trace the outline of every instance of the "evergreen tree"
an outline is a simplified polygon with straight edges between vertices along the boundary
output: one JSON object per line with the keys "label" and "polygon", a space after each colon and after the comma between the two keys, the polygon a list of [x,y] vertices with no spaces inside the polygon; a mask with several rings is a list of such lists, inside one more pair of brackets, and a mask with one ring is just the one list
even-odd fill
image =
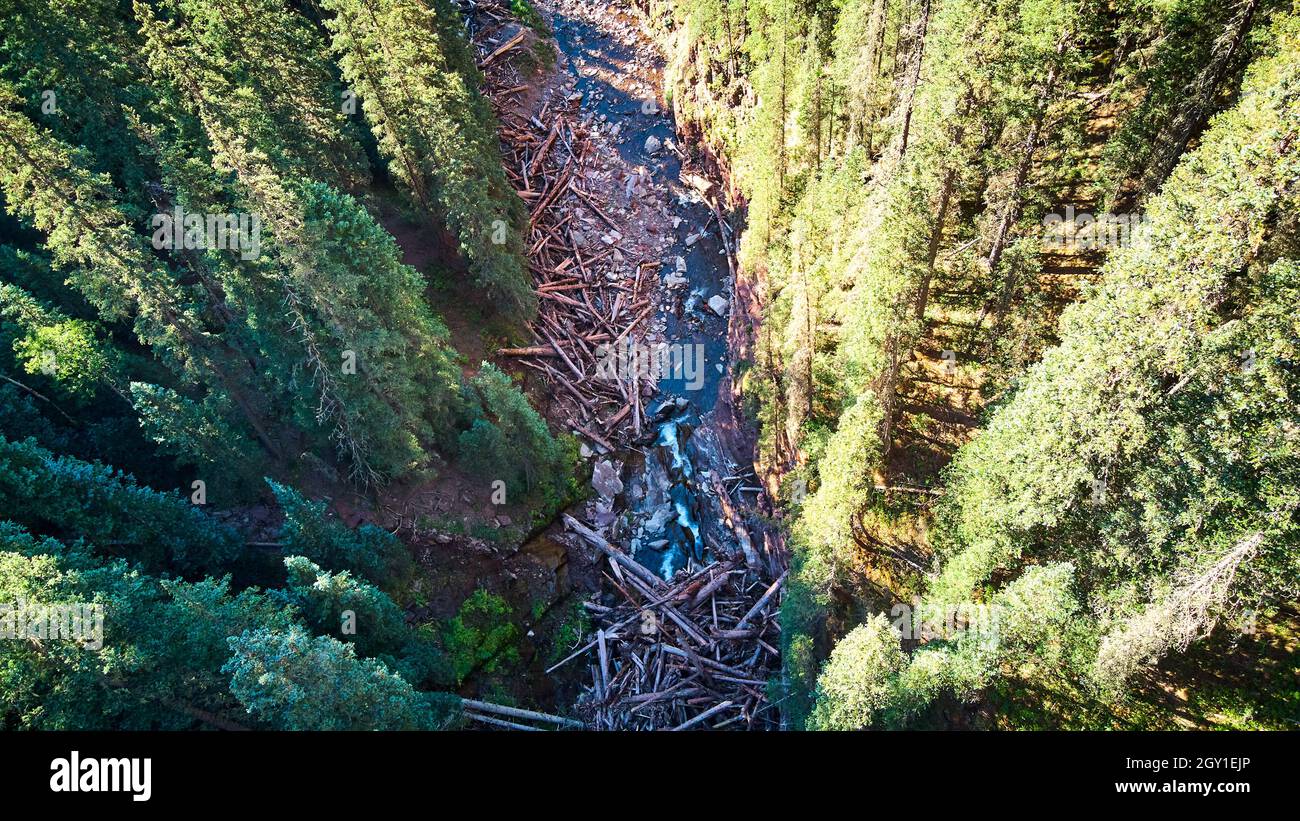
{"label": "evergreen tree", "polygon": [[1296,426],[1295,325],[1290,309],[1296,297],[1296,226],[1292,214],[1299,170],[1291,135],[1300,113],[1293,94],[1297,29],[1294,17],[1281,19],[1268,54],[1249,69],[1239,104],[1213,121],[1200,146],[1183,160],[1150,206],[1149,231],[1142,241],[1116,251],[1106,265],[1106,281],[1091,298],[1065,312],[1061,344],[1047,353],[977,439],[954,462],[939,519],[943,565],[928,594],[935,601],[960,601],[1034,562],[1069,561],[1077,568],[1075,583],[1091,608],[1081,623],[1099,647],[1094,662],[1074,660],[1071,669],[1091,676],[1103,690],[1121,691],[1134,673],[1246,609],[1295,596],[1297,451],[1286,431]]}
{"label": "evergreen tree", "polygon": [[398,653],[409,638],[403,614],[390,598],[376,587],[353,578],[348,572],[330,573],[302,556],[292,556],[284,559],[288,575],[285,587],[286,595],[314,631],[354,644],[361,656],[374,656],[385,652]]}
{"label": "evergreen tree", "polygon": [[249,712],[279,728],[291,730],[426,730],[444,727],[459,709],[455,696],[438,696],[417,692],[410,684],[375,660],[357,658],[352,647],[327,636],[312,637],[298,626],[285,631],[260,630],[248,631],[229,640],[233,656],[222,669],[231,675],[231,690]]}
{"label": "evergreen tree", "polygon": [[269,484],[286,517],[280,536],[286,555],[301,556],[328,569],[351,572],[378,583],[387,583],[405,574],[411,561],[404,546],[387,530],[368,524],[353,530],[334,518],[327,516],[326,503],[309,501],[294,489],[267,479]]}
{"label": "evergreen tree", "polygon": [[476,282],[507,317],[522,323],[531,319],[537,307],[523,258],[524,211],[502,170],[494,117],[476,88],[479,77],[461,33],[455,9],[445,0],[325,0],[323,6],[335,16],[325,21],[334,34],[333,45],[348,84],[362,100],[365,116],[392,173],[417,207],[442,219],[451,230]]}
{"label": "evergreen tree", "polygon": [[63,538],[82,539],[104,551],[127,556],[149,568],[194,573],[226,567],[241,554],[243,545],[237,535],[203,513],[180,495],[165,494],[137,484],[134,478],[102,464],[91,464],[65,456],[57,456],[31,442],[11,442],[0,436],[0,509],[6,516],[34,528],[44,528]]}
{"label": "evergreen tree", "polygon": [[[235,174],[250,211],[260,216],[273,235],[265,243],[277,269],[271,275],[292,320],[289,330],[301,340],[300,361],[289,366],[312,382],[315,394],[314,422],[326,427],[353,479],[368,486],[424,468],[428,462],[420,443],[432,441],[434,427],[451,423],[459,393],[453,355],[445,348],[446,331],[423,303],[423,282],[416,272],[401,263],[396,243],[353,198],[322,183],[286,178],[288,168],[246,136],[245,120],[262,115],[269,109],[255,102],[244,109],[225,106],[224,98],[241,96],[231,76],[235,69],[210,56],[210,43],[185,27],[177,34],[143,6],[137,6],[156,72],[180,82],[184,104],[203,125],[218,161]],[[210,66],[200,84],[186,72],[190,64]],[[308,423],[306,396],[294,403],[303,423]]]}
{"label": "evergreen tree", "polygon": [[201,724],[228,729],[239,725],[242,711],[229,693],[229,679],[219,671],[229,654],[225,638],[256,626],[284,629],[291,623],[285,608],[253,591],[231,594],[227,580],[208,579],[192,584],[176,580],[159,581],[121,559],[101,559],[78,544],[67,546],[53,540],[36,538],[10,522],[0,522],[0,600],[33,604],[94,604],[101,608],[101,634],[96,637],[93,618],[84,626],[87,640],[5,641],[0,648],[0,709],[11,726],[39,729],[181,729]]}
{"label": "evergreen tree", "polygon": [[539,490],[554,497],[560,496],[565,489],[569,466],[565,449],[551,434],[543,420],[507,376],[490,363],[483,363],[479,372],[473,377],[472,384],[485,415],[474,420],[470,428],[460,435],[459,444],[462,464],[477,476],[486,479],[501,479],[512,493],[522,494]]}
{"label": "evergreen tree", "polygon": [[0,184],[11,212],[25,218],[46,235],[46,245],[54,263],[69,270],[68,282],[96,309],[104,323],[131,318],[137,338],[182,379],[191,380],[230,395],[242,414],[242,420],[272,454],[275,450],[249,391],[255,379],[246,359],[208,331],[197,307],[207,302],[201,289],[180,284],[174,274],[153,255],[133,228],[109,179],[88,169],[86,152],[69,148],[12,108],[18,101],[12,91],[0,85]]}

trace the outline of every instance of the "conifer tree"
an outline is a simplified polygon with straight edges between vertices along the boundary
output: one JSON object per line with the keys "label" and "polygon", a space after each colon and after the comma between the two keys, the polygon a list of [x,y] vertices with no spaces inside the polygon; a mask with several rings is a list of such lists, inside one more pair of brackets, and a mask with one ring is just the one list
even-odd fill
{"label": "conifer tree", "polygon": [[[218,161],[235,174],[249,210],[260,216],[272,235],[264,242],[278,269],[272,276],[291,318],[290,332],[300,340],[301,362],[289,365],[314,387],[314,421],[327,429],[352,479],[366,486],[423,469],[428,463],[421,444],[433,442],[435,428],[453,422],[459,400],[458,375],[445,341],[446,331],[424,304],[422,279],[402,262],[395,242],[353,198],[319,182],[303,182],[282,176],[288,170],[244,136],[243,115],[262,111],[255,103],[245,112],[225,106],[224,96],[239,97],[232,78],[216,59],[207,59],[209,44],[182,26],[178,36],[143,6],[137,5],[153,63],[159,76],[178,78],[186,107],[203,125]],[[211,67],[200,83],[184,72],[190,62]],[[308,424],[306,396],[296,402],[301,421]]]}
{"label": "conifer tree", "polygon": [[187,499],[141,486],[131,477],[109,467],[53,454],[30,441],[15,442],[0,438],[0,508],[7,516],[31,527],[44,527],[70,539],[81,538],[104,551],[129,557],[152,569],[194,573],[226,567],[242,552],[242,543],[236,534],[207,516]]}
{"label": "conifer tree", "polygon": [[239,409],[243,421],[270,453],[277,452],[249,389],[256,380],[245,359],[209,331],[196,308],[206,301],[200,289],[182,286],[172,272],[151,254],[123,211],[118,193],[106,177],[88,170],[86,152],[73,149],[49,135],[13,108],[19,102],[12,90],[0,85],[0,186],[6,194],[7,207],[47,235],[46,245],[55,264],[69,268],[68,281],[107,323],[131,318],[137,338],[182,378],[228,394]]}
{"label": "conifer tree", "polygon": [[506,180],[502,169],[494,119],[484,99],[477,93],[478,74],[457,23],[456,10],[445,0],[325,0],[323,6],[335,16],[325,21],[334,33],[333,46],[347,81],[361,99],[365,114],[391,172],[418,208],[443,220],[454,235],[477,285],[484,289],[503,315],[521,323],[530,320],[537,307],[523,259],[522,232],[525,224],[523,207]]}
{"label": "conifer tree", "polygon": [[303,556],[291,556],[285,559],[287,574],[285,593],[313,630],[354,644],[362,656],[373,656],[383,653],[398,653],[410,637],[403,613],[387,595],[372,585],[354,578],[346,571],[331,574]]}
{"label": "conifer tree", "polygon": [[298,626],[285,631],[260,630],[248,631],[229,640],[232,656],[222,669],[231,675],[231,691],[246,707],[248,712],[283,730],[430,730],[445,726],[458,710],[458,698],[421,693],[399,676],[374,659],[357,659],[353,647],[326,636],[312,637]]}

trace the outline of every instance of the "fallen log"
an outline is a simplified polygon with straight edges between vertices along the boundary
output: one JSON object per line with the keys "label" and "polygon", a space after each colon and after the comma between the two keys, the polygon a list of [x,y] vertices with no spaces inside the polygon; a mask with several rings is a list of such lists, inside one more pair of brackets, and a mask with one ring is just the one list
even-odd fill
{"label": "fallen log", "polygon": [[525,38],[528,30],[521,28],[521,30],[509,40],[500,46],[481,62],[478,65],[480,69],[485,67],[498,57],[518,46]]}
{"label": "fallen log", "polygon": [[566,524],[590,543],[602,551],[607,557],[621,565],[635,576],[652,590],[663,587],[663,581],[651,571],[628,556],[616,547],[609,543],[605,538],[570,515],[566,513],[561,515]]}
{"label": "fallen log", "polygon": [[549,346],[532,346],[517,348],[502,348],[497,350],[497,355],[508,356],[558,356],[553,347]]}
{"label": "fallen log", "polygon": [[789,570],[787,570],[775,581],[771,585],[763,595],[745,615],[740,620],[736,625],[736,629],[741,629],[747,624],[749,620],[759,613],[782,586],[787,578]]}
{"label": "fallen log", "polygon": [[706,720],[716,714],[732,706],[733,702],[729,700],[720,703],[712,707],[689,720],[677,726],[669,729],[671,731],[682,731]]}
{"label": "fallen log", "polygon": [[510,717],[544,722],[579,729],[585,727],[583,723],[576,720],[530,710],[469,699],[461,699],[463,707],[481,712],[506,716]]}

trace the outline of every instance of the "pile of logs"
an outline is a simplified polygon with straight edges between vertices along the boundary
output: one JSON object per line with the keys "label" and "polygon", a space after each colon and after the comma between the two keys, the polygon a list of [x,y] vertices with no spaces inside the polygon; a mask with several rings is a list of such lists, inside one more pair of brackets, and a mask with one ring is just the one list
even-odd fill
{"label": "pile of logs", "polygon": [[[496,352],[540,373],[570,401],[570,427],[610,452],[629,432],[639,436],[643,427],[642,382],[634,373],[619,379],[597,369],[607,351],[613,351],[631,335],[641,336],[653,313],[658,261],[639,257],[622,242],[622,229],[599,202],[608,192],[600,193],[587,181],[593,147],[584,128],[578,122],[579,96],[555,93],[537,115],[522,115],[514,104],[517,96],[529,88],[510,62],[496,57],[520,44],[523,32],[512,36],[503,26],[494,41],[481,45],[479,63],[485,74],[484,91],[499,116],[507,175],[528,210],[527,256],[540,309],[531,329],[535,344]],[[590,215],[605,233],[590,237],[574,217],[579,212]],[[491,14],[492,6],[479,3],[478,11]]]}
{"label": "pile of logs", "polygon": [[583,657],[591,668],[592,684],[580,709],[591,728],[611,730],[774,729],[779,721],[778,711],[769,698],[769,682],[780,675],[778,608],[786,573],[770,583],[760,579],[735,558],[715,562],[667,583],[587,526],[566,515],[566,524],[605,555],[609,562],[608,582],[624,600],[615,606],[585,603],[593,615],[596,637],[553,666],[548,673]]}
{"label": "pile of logs", "polygon": [[[600,174],[597,143],[581,122],[580,97],[554,87],[536,115],[521,111],[529,87],[506,54],[528,42],[499,0],[460,0],[469,14],[486,95],[498,115],[506,173],[528,212],[527,256],[539,305],[531,345],[497,350],[498,354],[539,372],[553,391],[571,428],[605,450],[614,451],[641,436],[648,419],[642,402],[652,387],[635,371],[610,375],[604,358],[630,339],[638,343],[652,334],[660,262],[638,252],[607,204],[609,183],[594,183]],[[591,670],[591,683],[578,713],[590,729],[767,729],[779,726],[779,707],[769,699],[769,683],[780,676],[778,609],[785,577],[772,561],[762,562],[747,533],[737,526],[738,552],[666,582],[586,525],[565,514],[566,525],[607,557],[605,578],[619,600],[610,604],[583,602],[593,616],[594,636],[548,670],[585,662]],[[466,715],[478,723],[515,729],[537,729],[537,725],[573,726],[543,714],[491,710],[481,702],[467,703]],[[729,521],[742,521],[730,507],[731,493],[762,492],[747,476],[728,476],[709,489],[720,495]],[[722,239],[735,275],[732,247],[724,230]],[[707,193],[708,182],[698,178],[687,182]]]}

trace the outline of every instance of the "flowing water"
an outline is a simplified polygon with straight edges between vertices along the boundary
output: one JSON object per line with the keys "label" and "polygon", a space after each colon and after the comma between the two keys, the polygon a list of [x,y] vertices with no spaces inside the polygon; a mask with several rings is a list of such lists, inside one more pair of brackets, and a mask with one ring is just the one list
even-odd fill
{"label": "flowing water", "polygon": [[[609,499],[591,518],[641,563],[665,577],[710,559],[712,550],[724,544],[732,552],[733,533],[722,520],[714,482],[733,479],[736,466],[714,421],[730,414],[726,406],[728,357],[726,306],[710,307],[710,298],[731,299],[730,274],[719,225],[712,210],[695,189],[681,182],[682,158],[668,143],[678,138],[671,114],[659,110],[653,95],[627,93],[610,81],[639,56],[641,68],[653,61],[654,73],[639,77],[657,89],[661,64],[628,44],[625,27],[632,22],[599,3],[558,2],[553,6],[555,36],[576,75],[584,113],[621,124],[620,158],[628,167],[649,166],[656,181],[669,184],[668,212],[676,227],[673,245],[664,252],[660,276],[673,286],[661,317],[671,365],[658,381],[658,394],[646,403],[649,429],[634,447],[611,457],[619,479],[604,481]],[[665,146],[651,157],[645,150],[647,136]]]}

